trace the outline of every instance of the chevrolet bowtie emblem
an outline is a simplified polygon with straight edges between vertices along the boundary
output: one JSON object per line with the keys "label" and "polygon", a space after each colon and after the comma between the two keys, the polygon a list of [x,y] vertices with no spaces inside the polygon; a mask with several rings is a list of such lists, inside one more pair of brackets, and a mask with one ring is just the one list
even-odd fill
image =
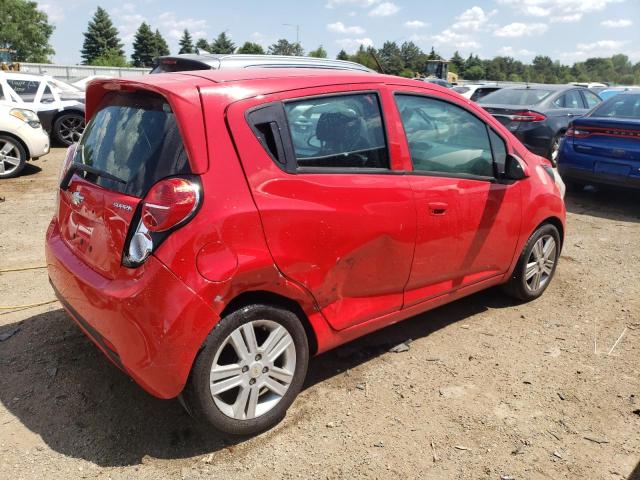
{"label": "chevrolet bowtie emblem", "polygon": [[84,200],[84,197],[77,191],[75,191],[71,196],[71,201],[73,205],[77,206],[81,204]]}

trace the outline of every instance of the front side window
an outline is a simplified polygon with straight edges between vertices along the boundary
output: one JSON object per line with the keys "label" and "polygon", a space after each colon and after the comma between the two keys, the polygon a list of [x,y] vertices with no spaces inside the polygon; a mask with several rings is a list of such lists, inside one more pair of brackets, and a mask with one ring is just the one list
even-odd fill
{"label": "front side window", "polygon": [[412,163],[415,171],[494,177],[492,152],[486,125],[471,113],[453,104],[431,98],[412,95],[400,94],[396,96],[396,101],[402,120],[410,151]]}
{"label": "front side window", "polygon": [[373,93],[365,93],[320,97],[285,103],[285,111],[289,125],[296,159],[297,167],[352,168],[389,168],[389,157],[385,137],[380,106],[377,95]]}

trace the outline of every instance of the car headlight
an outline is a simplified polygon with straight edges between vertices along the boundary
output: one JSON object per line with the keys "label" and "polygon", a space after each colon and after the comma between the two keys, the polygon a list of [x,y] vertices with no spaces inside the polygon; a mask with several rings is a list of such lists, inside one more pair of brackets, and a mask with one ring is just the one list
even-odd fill
{"label": "car headlight", "polygon": [[40,128],[40,122],[38,117],[36,113],[27,109],[15,108],[10,110],[9,114],[23,121],[28,124],[34,128]]}

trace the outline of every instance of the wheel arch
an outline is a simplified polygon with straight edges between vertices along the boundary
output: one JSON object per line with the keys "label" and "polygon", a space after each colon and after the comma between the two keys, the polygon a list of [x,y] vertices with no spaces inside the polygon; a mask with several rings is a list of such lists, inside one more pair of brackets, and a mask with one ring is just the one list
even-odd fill
{"label": "wheel arch", "polygon": [[264,290],[257,290],[255,291],[248,291],[241,293],[232,299],[226,306],[221,314],[221,318],[223,318],[231,313],[249,305],[258,304],[265,304],[285,309],[294,313],[299,319],[305,330],[308,342],[310,356],[314,356],[318,349],[318,341],[317,334],[304,310],[298,302],[282,295],[272,292]]}
{"label": "wheel arch", "polygon": [[78,114],[85,118],[86,123],[86,119],[85,112],[79,109],[73,107],[71,108],[62,110],[57,113],[54,116],[51,122],[51,126],[52,130],[54,125],[56,121],[61,117],[65,115],[72,114]]}
{"label": "wheel arch", "polygon": [[560,235],[560,251],[564,243],[564,226],[562,222],[558,217],[554,216],[550,216],[545,219],[537,225],[535,229],[533,230],[534,232],[543,225],[550,224],[556,227]]}
{"label": "wheel arch", "polygon": [[5,135],[10,137],[20,143],[20,144],[24,149],[26,153],[26,159],[27,161],[31,159],[31,153],[26,143],[21,138],[14,134],[6,131],[0,130],[0,135]]}

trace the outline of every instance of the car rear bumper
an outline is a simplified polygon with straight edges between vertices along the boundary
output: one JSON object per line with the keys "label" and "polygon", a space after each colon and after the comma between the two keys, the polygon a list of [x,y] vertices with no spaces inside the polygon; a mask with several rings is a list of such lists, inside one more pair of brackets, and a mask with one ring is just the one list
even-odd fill
{"label": "car rear bumper", "polygon": [[558,170],[562,178],[567,181],[574,181],[587,184],[591,183],[604,185],[619,186],[629,188],[640,189],[640,177],[612,175],[614,174],[595,173],[591,170],[581,169],[566,165],[558,165]]}
{"label": "car rear bumper", "polygon": [[[562,177],[566,180],[584,183],[589,183],[624,187],[637,189],[640,188],[640,171],[637,166],[615,158],[610,158],[598,155],[592,155],[576,151],[571,143],[566,138],[561,142],[558,160],[558,171]],[[625,166],[630,170],[630,174],[626,175],[617,175],[613,173],[605,172],[595,172],[595,166],[599,163],[604,163],[609,164],[619,164]]]}
{"label": "car rear bumper", "polygon": [[46,255],[50,281],[63,306],[81,328],[111,361],[127,373],[143,388],[152,395],[162,398],[173,398],[181,392],[185,384],[195,356],[212,327],[219,319],[214,310],[179,279],[163,264],[151,255],[140,268],[123,271],[122,276],[111,281],[90,268],[75,255],[61,238],[57,222],[54,218],[48,229],[46,239]]}

